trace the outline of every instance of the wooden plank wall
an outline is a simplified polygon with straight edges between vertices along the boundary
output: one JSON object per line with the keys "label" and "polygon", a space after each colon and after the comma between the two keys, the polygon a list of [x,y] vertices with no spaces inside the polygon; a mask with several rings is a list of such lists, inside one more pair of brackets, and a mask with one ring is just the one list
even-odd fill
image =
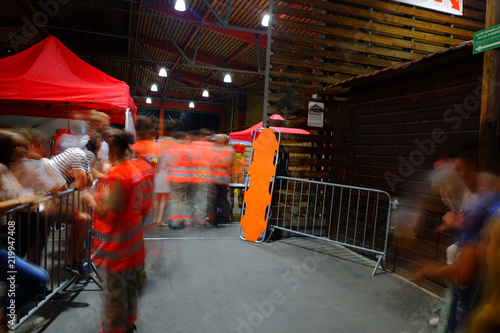
{"label": "wooden plank wall", "polygon": [[[306,148],[287,146],[283,149],[291,153],[308,154],[310,158],[301,158],[291,162],[307,165],[310,171],[290,172],[289,176],[319,180],[328,180],[349,182],[350,174],[338,167],[344,162],[339,151],[343,149],[346,142],[332,139],[332,130],[339,130],[341,115],[332,115],[340,109],[335,103],[347,100],[348,89],[331,85],[354,76],[369,74],[377,70],[410,61],[471,39],[474,32],[484,28],[485,0],[464,0],[464,16],[458,17],[390,1],[374,0],[337,0],[333,1],[311,0],[273,1],[272,37],[268,99],[268,114],[280,113],[287,121],[270,121],[269,125],[310,129],[314,135],[295,137],[283,136],[285,141],[304,141],[312,143]],[[324,102],[326,109],[324,128],[307,127],[307,101]]]}
{"label": "wooden plank wall", "polygon": [[[479,126],[483,55],[472,55],[472,47],[468,46],[450,51],[404,69],[397,70],[352,83],[348,105],[349,111],[352,115],[353,142],[352,185],[384,189],[394,197],[398,197],[401,204],[394,214],[392,223],[395,228],[390,248],[389,266],[405,275],[410,275],[420,268],[425,261],[445,258],[445,248],[453,242],[453,235],[436,232],[442,214],[449,210],[443,204],[439,195],[432,189],[430,178],[434,162],[441,157],[459,153],[477,153]],[[437,287],[425,282],[431,289]]]}

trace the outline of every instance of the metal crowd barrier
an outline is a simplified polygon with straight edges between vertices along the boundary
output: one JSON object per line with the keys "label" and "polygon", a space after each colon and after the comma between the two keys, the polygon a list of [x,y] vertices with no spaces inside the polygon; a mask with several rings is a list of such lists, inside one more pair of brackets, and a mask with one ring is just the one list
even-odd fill
{"label": "metal crowd barrier", "polygon": [[378,258],[372,276],[386,258],[391,210],[397,206],[397,198],[393,200],[387,192],[374,189],[320,182],[287,177],[277,176],[275,180],[273,195],[268,217],[268,224],[271,231],[269,238],[276,229],[300,235],[319,239],[341,245]]}
{"label": "metal crowd barrier", "polygon": [[[45,196],[38,205],[25,204],[0,214],[0,224],[6,224],[14,225],[15,220],[15,250],[17,255],[26,261],[41,267],[48,272],[50,278],[45,287],[40,290],[40,294],[31,301],[27,309],[17,309],[17,322],[11,329],[15,330],[28,319],[44,304],[52,298],[59,292],[67,288],[80,278],[66,271],[67,257],[72,258],[74,250],[70,234],[75,224],[73,210],[87,211],[87,208],[82,205],[80,199],[80,192],[71,189],[61,193],[57,196]],[[82,259],[90,263],[91,253],[90,238],[91,224],[86,225],[86,239],[83,243]],[[8,229],[3,228],[0,235],[3,238],[7,236],[4,232]]]}

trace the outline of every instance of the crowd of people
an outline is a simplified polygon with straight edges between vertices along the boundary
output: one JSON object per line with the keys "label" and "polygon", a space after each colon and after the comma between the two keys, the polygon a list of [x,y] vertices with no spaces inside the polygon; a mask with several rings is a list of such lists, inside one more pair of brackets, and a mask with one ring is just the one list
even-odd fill
{"label": "crowd of people", "polygon": [[[67,251],[65,271],[84,277],[94,276],[88,257],[82,254],[82,243],[90,225],[92,230],[93,260],[103,281],[102,303],[103,307],[102,332],[134,332],[137,315],[137,295],[145,273],[144,268],[145,252],[143,241],[143,227],[147,218],[152,216],[154,226],[176,229],[195,227],[202,229],[220,226],[230,220],[228,185],[232,179],[234,149],[228,145],[228,135],[203,132],[195,133],[177,133],[154,140],[151,135],[154,125],[149,117],[137,116],[136,134],[110,127],[107,114],[95,111],[90,114],[88,130],[83,136],[54,144],[63,148],[54,155],[39,145],[29,131],[22,129],[0,130],[0,212],[5,212],[22,205],[36,205],[45,194],[57,195],[70,187],[80,191],[80,205],[69,208],[67,217],[74,221],[70,234],[71,251]],[[500,182],[493,176],[478,172],[475,159],[463,156],[442,158],[436,162],[432,182],[450,211],[443,216],[440,230],[454,232],[457,240],[447,248],[447,261],[442,265],[428,264],[419,271],[420,275],[449,285],[457,296],[458,309],[448,323],[449,331],[482,332],[500,332],[500,312],[498,280],[500,276],[497,254],[500,250]],[[17,284],[22,286],[15,295],[5,295],[0,314],[0,333],[7,332],[12,311],[9,305],[15,303],[17,309],[23,308],[49,279],[48,273],[40,266],[36,254],[45,246],[47,226],[36,226],[46,220],[32,217],[33,212],[28,209],[22,211],[12,220],[3,214],[0,219],[1,242],[0,257],[0,274],[3,281],[9,281],[10,261],[15,262]],[[44,213],[50,216],[57,207],[47,207]],[[8,238],[10,229],[17,230],[13,241]],[[59,205],[71,206],[69,201],[59,200]]]}
{"label": "crowd of people", "polygon": [[[153,215],[153,226],[176,229],[195,226],[200,228],[217,227],[229,221],[228,184],[231,180],[233,161],[233,148],[228,146],[227,135],[202,133],[196,134],[181,133],[155,140],[150,136],[154,125],[149,117],[137,116],[135,137],[131,132],[110,127],[108,115],[93,110],[88,117],[89,124],[85,135],[76,135],[65,131],[49,149],[44,149],[26,129],[0,130],[0,213],[27,204],[35,206],[48,194],[59,196],[61,192],[72,188],[79,191],[79,204],[61,198],[51,207],[47,204],[43,213],[49,219],[28,218],[34,212],[29,209],[13,216],[21,216],[14,219],[17,244],[9,248],[8,231],[10,227],[5,214],[0,222],[3,249],[0,253],[3,281],[7,281],[7,257],[14,256],[17,270],[16,282],[23,291],[15,296],[16,310],[24,307],[40,288],[44,288],[49,277],[46,271],[38,265],[36,253],[40,253],[46,242],[47,220],[51,223],[60,207],[68,207],[66,219],[73,222],[68,234],[65,271],[83,277],[94,277],[93,264],[97,266],[104,288],[102,295],[103,313],[102,320],[103,332],[134,332],[137,313],[137,293],[145,276],[144,263],[143,226],[148,216]],[[0,317],[0,332],[8,332],[10,298],[6,296]],[[87,255],[83,254],[83,241],[91,228],[93,248],[92,263]]]}

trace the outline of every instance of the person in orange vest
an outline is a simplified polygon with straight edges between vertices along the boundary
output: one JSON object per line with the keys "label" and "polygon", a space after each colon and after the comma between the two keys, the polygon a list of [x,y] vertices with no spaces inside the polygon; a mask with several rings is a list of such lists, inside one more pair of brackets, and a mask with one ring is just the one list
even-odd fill
{"label": "person in orange vest", "polygon": [[209,198],[209,193],[213,192],[211,189],[213,182],[213,172],[212,168],[215,155],[214,144],[208,140],[202,131],[200,132],[190,146],[188,157],[192,171],[191,184],[191,191],[188,199],[190,203],[189,207],[191,210],[188,216],[190,216],[191,220],[190,222],[195,224],[199,227],[207,226]]}
{"label": "person in orange vest", "polygon": [[215,158],[213,164],[212,172],[213,176],[213,187],[212,185],[213,194],[211,198],[210,211],[210,219],[213,226],[217,228],[220,224],[225,223],[229,220],[230,213],[230,205],[228,199],[228,185],[232,179],[232,174],[234,155],[234,149],[228,146],[228,136],[224,134],[218,134],[213,137],[216,151],[214,155]]}
{"label": "person in orange vest", "polygon": [[129,145],[134,144],[134,138],[132,133],[121,130],[114,130],[109,143],[109,157],[113,166],[97,190],[94,209],[96,214],[94,225],[94,235],[93,242],[95,250],[93,260],[98,268],[103,280],[104,289],[102,293],[102,319],[103,333],[120,332],[132,332],[136,329],[135,323],[137,316],[138,285],[141,278],[141,272],[145,256],[142,222],[144,207],[143,203],[144,183],[143,171],[138,166],[136,160],[130,158],[131,152]]}
{"label": "person in orange vest", "polygon": [[[151,118],[142,115],[138,115],[136,121],[136,133],[137,139],[134,145],[135,156],[137,159],[144,160],[153,167],[155,174],[158,174],[159,169],[158,160],[158,154],[159,154],[157,142],[153,141],[151,136],[151,132],[153,128],[153,124]],[[166,200],[160,194],[156,198],[152,197],[153,209],[153,224],[156,224],[158,220],[157,217],[160,207],[164,207],[166,204]]]}
{"label": "person in orange vest", "polygon": [[166,157],[166,162],[167,178],[170,184],[171,191],[166,209],[166,222],[171,229],[181,229],[185,227],[185,223],[188,227],[191,222],[188,216],[191,209],[189,206],[188,197],[189,192],[193,175],[188,156],[191,140],[188,135],[184,135],[181,140],[181,133],[178,134],[179,139],[176,144],[169,149],[169,153]]}

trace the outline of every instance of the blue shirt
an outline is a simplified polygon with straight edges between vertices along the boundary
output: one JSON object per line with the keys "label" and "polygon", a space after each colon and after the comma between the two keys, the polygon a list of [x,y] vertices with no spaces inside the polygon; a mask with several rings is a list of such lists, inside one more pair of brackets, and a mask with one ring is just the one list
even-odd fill
{"label": "blue shirt", "polygon": [[491,216],[494,212],[491,210],[495,208],[495,204],[500,203],[500,193],[496,192],[490,192],[480,196],[474,204],[464,212],[464,215],[461,229],[458,235],[458,246],[476,246],[480,240],[481,236],[481,230],[484,224]]}

